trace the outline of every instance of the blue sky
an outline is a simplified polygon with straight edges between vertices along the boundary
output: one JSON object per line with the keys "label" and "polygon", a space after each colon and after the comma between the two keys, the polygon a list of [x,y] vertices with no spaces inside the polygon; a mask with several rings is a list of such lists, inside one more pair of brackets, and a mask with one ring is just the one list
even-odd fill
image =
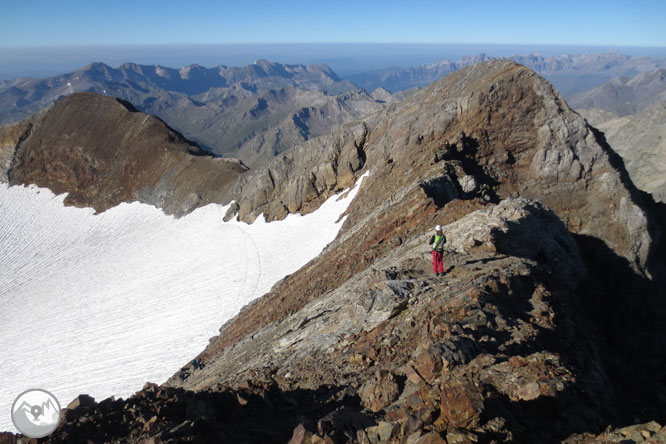
{"label": "blue sky", "polygon": [[581,45],[666,46],[666,3],[662,0],[641,0],[627,1],[605,0],[549,1],[429,1],[415,0],[407,1],[341,0],[328,2],[292,0],[223,1],[117,0],[113,2],[75,1],[0,0],[0,46],[27,46],[197,44],[326,42],[479,43]]}

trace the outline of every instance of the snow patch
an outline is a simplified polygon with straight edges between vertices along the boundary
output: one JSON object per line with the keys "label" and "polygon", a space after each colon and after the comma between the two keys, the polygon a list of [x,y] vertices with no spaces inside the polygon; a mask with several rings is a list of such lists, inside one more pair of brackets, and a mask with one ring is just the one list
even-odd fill
{"label": "snow patch", "polygon": [[251,225],[236,221],[222,221],[228,206],[207,205],[180,219],[165,215],[160,209],[140,203],[122,204],[98,215],[92,210],[63,206],[64,195],[57,196],[47,189],[0,184],[0,348],[3,352],[0,374],[0,430],[14,430],[9,416],[13,398],[29,388],[43,388],[54,394],[64,407],[80,393],[90,394],[99,401],[109,396],[126,397],[140,389],[146,381],[163,382],[204,348],[221,325],[236,314],[247,303],[268,291],[275,282],[305,265],[335,238],[344,220],[338,220],[357,194],[362,178],[349,193],[330,197],[316,212],[304,216],[292,214],[282,221],[267,223],[261,216]]}

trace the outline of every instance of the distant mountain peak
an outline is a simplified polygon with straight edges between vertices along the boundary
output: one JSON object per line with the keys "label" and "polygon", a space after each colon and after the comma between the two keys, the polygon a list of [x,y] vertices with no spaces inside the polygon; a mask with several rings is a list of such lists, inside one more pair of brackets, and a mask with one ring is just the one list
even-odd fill
{"label": "distant mountain peak", "polygon": [[93,62],[83,68],[84,70],[89,69],[107,68],[111,68],[110,66],[102,62]]}

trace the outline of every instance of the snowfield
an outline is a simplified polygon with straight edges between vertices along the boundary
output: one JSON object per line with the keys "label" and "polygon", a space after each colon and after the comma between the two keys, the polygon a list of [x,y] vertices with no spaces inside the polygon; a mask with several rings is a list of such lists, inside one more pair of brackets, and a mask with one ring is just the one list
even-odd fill
{"label": "snowfield", "polygon": [[63,206],[64,195],[56,196],[46,189],[0,185],[0,382],[0,430],[15,431],[11,421],[11,405],[16,396],[30,388],[41,388],[52,392],[64,407],[78,394],[87,393],[99,401],[109,396],[126,397],[139,390],[146,381],[163,382],[202,350],[223,323],[235,315],[245,304],[267,292],[276,281],[297,270],[320,253],[336,236],[342,224],[340,217],[356,195],[362,178],[348,194],[331,197],[317,212],[307,215],[290,215],[283,221],[266,223],[261,216],[251,225],[236,221],[225,223],[222,219],[228,207],[209,205],[179,219],[167,216],[160,209],[140,203],[122,204],[98,215],[93,210]]}

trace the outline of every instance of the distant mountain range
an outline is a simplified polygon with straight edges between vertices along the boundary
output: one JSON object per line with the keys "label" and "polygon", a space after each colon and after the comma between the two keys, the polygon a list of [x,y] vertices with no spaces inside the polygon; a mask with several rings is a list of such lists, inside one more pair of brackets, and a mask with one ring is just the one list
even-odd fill
{"label": "distant mountain range", "polygon": [[[261,166],[286,149],[330,132],[348,122],[364,119],[403,99],[413,92],[462,67],[493,59],[485,53],[472,57],[464,57],[455,62],[445,60],[410,68],[390,68],[358,74],[342,79],[326,65],[287,65],[261,60],[244,67],[229,67],[222,65],[212,68],[192,65],[177,69],[151,65],[124,64],[114,68],[101,63],[95,63],[74,72],[44,79],[18,79],[0,82],[0,124],[16,122],[42,110],[61,98],[76,92],[93,92],[127,100],[141,111],[158,116],[189,139],[194,141],[213,154],[241,159],[249,167]],[[612,108],[611,103],[603,106],[603,101],[635,103],[629,97],[633,90],[642,92],[646,106],[656,103],[663,97],[651,92],[663,82],[663,74],[647,74],[652,71],[666,68],[666,60],[623,55],[611,52],[602,54],[566,55],[545,58],[537,54],[517,55],[508,58],[535,70],[552,82],[564,96],[571,97],[574,108]],[[599,99],[594,99],[595,92],[580,92],[619,76],[623,76],[598,94]],[[633,105],[625,104],[626,111],[611,110],[619,115],[634,112]],[[645,74],[642,78],[630,81],[628,75]]]}
{"label": "distant mountain range", "polygon": [[385,102],[372,97],[347,80],[341,80],[327,65],[286,65],[260,60],[245,67],[218,66],[214,68],[192,65],[178,69],[127,63],[114,68],[101,63],[95,63],[74,72],[44,79],[20,79],[0,82],[0,124],[16,122],[45,108],[59,99],[72,93],[85,91],[117,97],[128,101],[144,112],[157,115],[183,134],[217,155],[238,157],[249,165],[254,165],[295,144],[326,133],[350,120],[361,118],[383,109]]}
{"label": "distant mountain range", "polygon": [[[531,68],[545,77],[565,96],[597,86],[615,77],[622,76],[632,76],[666,67],[666,59],[656,60],[646,56],[630,56],[612,52],[599,54],[565,55],[549,57],[544,57],[538,54],[517,55],[499,58],[511,60]],[[455,62],[446,59],[433,63],[407,68],[389,68],[360,73],[346,78],[369,91],[381,86],[393,92],[419,87],[423,87],[451,72],[468,65],[489,60],[494,58],[484,54],[480,54],[474,57],[464,57]]]}

